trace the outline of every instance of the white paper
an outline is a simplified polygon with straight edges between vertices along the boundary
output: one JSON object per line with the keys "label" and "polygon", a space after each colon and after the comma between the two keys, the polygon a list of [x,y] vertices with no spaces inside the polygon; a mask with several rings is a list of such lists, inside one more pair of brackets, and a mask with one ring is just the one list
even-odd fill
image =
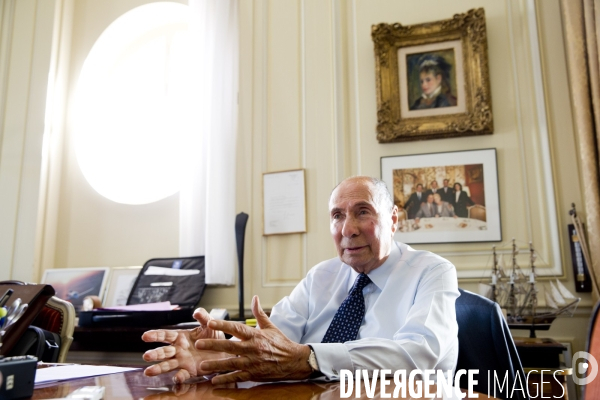
{"label": "white paper", "polygon": [[141,368],[131,368],[107,366],[85,365],[68,365],[66,366],[60,366],[37,369],[35,379],[35,384],[67,380],[104,375],[119,373],[136,370]]}
{"label": "white paper", "polygon": [[196,269],[186,269],[188,270],[181,269],[177,269],[169,268],[154,266],[149,266],[147,270],[144,273],[144,275],[153,275],[176,276],[187,276],[199,274],[200,271]]}
{"label": "white paper", "polygon": [[298,170],[264,174],[263,177],[263,197],[264,235],[291,233],[306,232],[305,199],[304,170]]}
{"label": "white paper", "polygon": [[114,290],[116,294],[116,299],[115,304],[111,304],[108,306],[119,306],[126,305],[129,295],[137,278],[137,275],[133,275],[129,276],[123,276],[115,282],[116,286]]}
{"label": "white paper", "polygon": [[166,311],[173,310],[179,307],[178,305],[173,305],[168,301],[163,302],[149,303],[140,304],[120,306],[99,308],[98,310],[123,311]]}

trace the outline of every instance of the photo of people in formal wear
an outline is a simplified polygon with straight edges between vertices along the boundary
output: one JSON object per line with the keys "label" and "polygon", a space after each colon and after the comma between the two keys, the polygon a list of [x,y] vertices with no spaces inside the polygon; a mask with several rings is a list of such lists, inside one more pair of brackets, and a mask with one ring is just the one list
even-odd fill
{"label": "photo of people in formal wear", "polygon": [[472,164],[399,169],[393,170],[393,192],[395,204],[401,209],[399,226],[402,232],[408,232],[422,230],[434,232],[450,231],[486,230],[487,226],[483,164]]}
{"label": "photo of people in formal wear", "polygon": [[454,49],[446,49],[433,52],[410,54],[406,55],[407,69],[407,77],[409,104],[409,110],[418,110],[448,107],[453,107],[457,105],[457,90]]}

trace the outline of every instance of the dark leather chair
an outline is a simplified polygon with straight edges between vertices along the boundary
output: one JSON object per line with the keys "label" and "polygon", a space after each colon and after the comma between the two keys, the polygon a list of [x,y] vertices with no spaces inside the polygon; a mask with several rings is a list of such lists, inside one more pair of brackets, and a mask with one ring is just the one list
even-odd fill
{"label": "dark leather chair", "polygon": [[[509,329],[498,304],[484,297],[471,292],[459,289],[461,296],[457,299],[455,304],[458,327],[459,352],[456,370],[479,369],[479,374],[475,375],[478,382],[472,389],[478,392],[485,393],[498,398],[528,400],[527,384],[521,363]],[[462,375],[460,381],[459,386],[464,389],[468,388],[467,375]],[[501,386],[506,375],[507,381],[502,390],[497,383],[494,394],[494,372]]]}

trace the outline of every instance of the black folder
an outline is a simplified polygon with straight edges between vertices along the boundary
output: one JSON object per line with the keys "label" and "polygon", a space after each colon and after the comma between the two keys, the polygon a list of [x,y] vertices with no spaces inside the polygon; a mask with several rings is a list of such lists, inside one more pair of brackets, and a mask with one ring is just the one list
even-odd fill
{"label": "black folder", "polygon": [[193,257],[165,258],[156,258],[148,260],[140,271],[128,298],[127,305],[143,304],[167,301],[180,306],[179,310],[165,311],[122,311],[104,310],[82,311],[79,315],[79,326],[86,327],[131,326],[155,327],[178,324],[177,323],[193,321],[192,315],[205,290],[205,261],[204,256],[195,256]]}

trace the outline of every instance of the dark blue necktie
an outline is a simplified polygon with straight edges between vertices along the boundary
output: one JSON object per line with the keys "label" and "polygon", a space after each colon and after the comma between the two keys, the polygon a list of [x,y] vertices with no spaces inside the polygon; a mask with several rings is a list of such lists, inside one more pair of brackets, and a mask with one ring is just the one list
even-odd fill
{"label": "dark blue necktie", "polygon": [[365,286],[372,282],[366,274],[362,273],[357,277],[349,295],[342,303],[335,315],[321,343],[342,343],[356,339],[360,327],[365,314],[365,306],[363,294],[362,292]]}

